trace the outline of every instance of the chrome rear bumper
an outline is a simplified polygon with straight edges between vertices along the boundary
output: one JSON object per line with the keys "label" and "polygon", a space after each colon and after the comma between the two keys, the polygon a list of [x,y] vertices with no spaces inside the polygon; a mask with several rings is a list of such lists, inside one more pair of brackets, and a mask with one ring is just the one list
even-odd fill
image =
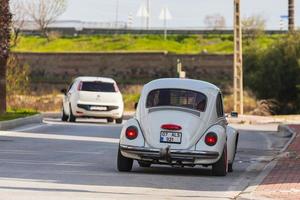
{"label": "chrome rear bumper", "polygon": [[173,150],[168,148],[164,149],[154,149],[142,147],[129,146],[125,145],[120,145],[120,150],[125,153],[137,155],[143,159],[151,159],[178,160],[188,160],[203,159],[208,160],[212,159],[213,160],[218,158],[220,153],[216,152],[206,151],[201,151],[181,150]]}

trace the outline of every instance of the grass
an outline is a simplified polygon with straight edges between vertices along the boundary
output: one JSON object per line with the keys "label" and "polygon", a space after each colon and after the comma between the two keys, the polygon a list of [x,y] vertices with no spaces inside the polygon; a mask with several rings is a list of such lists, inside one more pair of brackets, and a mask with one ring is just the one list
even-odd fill
{"label": "grass", "polygon": [[[45,38],[38,36],[21,36],[20,40],[17,46],[13,48],[13,51],[28,52],[98,52],[130,51],[166,51],[174,53],[189,53],[193,54],[200,53],[204,51],[210,53],[233,53],[233,36],[229,34],[227,35],[211,35],[172,35],[168,37],[168,40],[164,40],[162,35],[98,35],[92,36],[64,37],[59,36],[53,37],[52,36],[50,42]],[[256,40],[262,47],[266,47],[283,36],[279,35],[265,35]],[[245,44],[246,46],[250,44],[249,40],[245,40]]]}
{"label": "grass", "polygon": [[134,107],[136,102],[137,104],[138,100],[139,102],[140,94],[123,94],[123,99],[126,112],[127,111],[132,111],[136,109]]}
{"label": "grass", "polygon": [[7,112],[7,113],[0,115],[0,121],[4,121],[11,120],[19,118],[22,118],[30,116],[37,114],[39,113],[33,110],[27,109],[11,110],[10,108]]}

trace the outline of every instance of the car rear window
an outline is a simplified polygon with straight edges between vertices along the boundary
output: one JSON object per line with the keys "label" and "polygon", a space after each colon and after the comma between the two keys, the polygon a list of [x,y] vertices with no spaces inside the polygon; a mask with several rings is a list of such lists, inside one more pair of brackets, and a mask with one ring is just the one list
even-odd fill
{"label": "car rear window", "polygon": [[204,112],[206,107],[207,99],[207,97],[202,93],[194,91],[181,89],[157,89],[159,90],[154,90],[150,92],[147,98],[146,106],[147,108],[163,106],[170,106],[183,107],[200,111],[200,112]]}
{"label": "car rear window", "polygon": [[99,82],[82,82],[81,92],[82,91],[99,92],[116,92],[116,90],[114,84],[115,83]]}

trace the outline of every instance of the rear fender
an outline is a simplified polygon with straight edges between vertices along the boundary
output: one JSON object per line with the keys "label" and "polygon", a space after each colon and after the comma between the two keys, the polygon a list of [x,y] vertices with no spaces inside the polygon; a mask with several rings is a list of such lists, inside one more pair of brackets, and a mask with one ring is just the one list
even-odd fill
{"label": "rear fender", "polygon": [[[226,135],[224,127],[223,127],[219,125],[215,125],[211,127],[210,127],[205,133],[199,141],[196,146],[196,149],[194,150],[203,151],[210,151],[219,152],[220,156],[222,155],[223,151],[226,141]],[[218,138],[217,144],[213,146],[208,146],[205,142],[205,137],[207,133],[211,133],[209,132],[213,132],[217,134]]]}
{"label": "rear fender", "polygon": [[[138,121],[134,118],[133,118],[129,120],[123,125],[123,126],[120,137],[120,144],[123,145],[133,146],[140,147],[144,147],[145,145],[145,141],[142,130],[141,129]],[[132,140],[127,139],[126,135],[125,134],[127,128],[131,126],[135,126],[138,130],[138,135],[136,139]]]}
{"label": "rear fender", "polygon": [[226,130],[227,136],[227,145],[228,161],[229,163],[233,163],[236,151],[238,141],[238,137],[239,135],[237,130],[230,126],[227,126]]}

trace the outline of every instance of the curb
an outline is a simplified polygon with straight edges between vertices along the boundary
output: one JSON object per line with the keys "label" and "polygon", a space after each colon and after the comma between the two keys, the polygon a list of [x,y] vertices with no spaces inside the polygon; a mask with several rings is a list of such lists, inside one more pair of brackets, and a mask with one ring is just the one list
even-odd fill
{"label": "curb", "polygon": [[41,114],[37,114],[37,115],[30,116],[28,117],[22,118],[6,121],[0,122],[0,130],[7,130],[19,127],[19,126],[23,126],[29,124],[38,123],[42,123],[43,119],[43,118]]}
{"label": "curb", "polygon": [[[284,124],[286,125],[281,125],[286,127],[284,129],[285,131],[289,131],[290,132],[290,136],[291,138],[287,143],[280,151],[281,154],[285,152],[289,146],[293,141],[297,135],[297,133],[291,129],[288,125]],[[278,128],[279,130],[279,127]]]}
{"label": "curb", "polygon": [[283,137],[292,137],[292,136],[294,133],[293,129],[292,131],[291,129],[288,125],[284,124],[280,124],[278,127],[278,136]]}
{"label": "curb", "polygon": [[281,137],[291,137],[290,139],[284,147],[280,150],[279,155],[275,156],[271,162],[267,164],[261,172],[250,184],[250,186],[240,193],[236,199],[241,200],[250,200],[257,199],[268,200],[272,200],[269,198],[256,196],[253,194],[254,192],[257,188],[269,174],[277,164],[277,158],[280,158],[283,153],[287,150],[288,146],[292,143],[295,138],[297,134],[286,124],[280,124],[278,127],[278,136]]}
{"label": "curb", "polygon": [[62,114],[61,113],[53,112],[45,112],[47,113],[42,113],[42,117],[45,118],[61,118]]}
{"label": "curb", "polygon": [[249,187],[248,187],[243,191],[242,192],[236,199],[239,200],[252,200],[256,199],[265,200],[272,200],[269,198],[256,196],[255,197],[254,192],[257,188],[263,181],[268,175],[276,165],[277,163],[277,161],[272,161],[266,165],[263,169],[261,173],[251,182]]}

